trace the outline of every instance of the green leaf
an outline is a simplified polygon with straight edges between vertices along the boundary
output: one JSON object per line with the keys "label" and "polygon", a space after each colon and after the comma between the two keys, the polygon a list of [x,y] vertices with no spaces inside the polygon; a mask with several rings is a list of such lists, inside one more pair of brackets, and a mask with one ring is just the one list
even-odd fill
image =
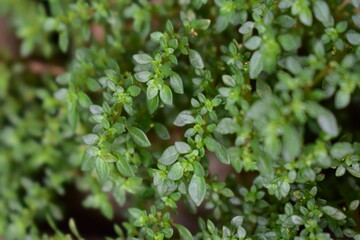
{"label": "green leaf", "polygon": [[99,137],[95,134],[88,134],[82,137],[85,144],[90,145],[94,144],[98,141]]}
{"label": "green leaf", "polygon": [[255,78],[260,74],[263,69],[262,56],[260,52],[259,51],[255,51],[257,52],[254,52],[250,60],[250,71],[249,69],[250,78],[254,79]]}
{"label": "green leaf", "polygon": [[346,34],[346,38],[349,42],[350,43],[353,45],[359,45],[360,43],[360,34],[352,30],[348,31]]}
{"label": "green leaf", "polygon": [[256,91],[257,95],[261,98],[265,98],[270,96],[272,93],[271,87],[264,81],[260,79],[257,79],[256,82]]}
{"label": "green leaf", "polygon": [[144,82],[144,83],[150,80],[151,78],[152,73],[148,71],[143,71],[139,72],[134,74],[136,75],[134,75],[136,79],[140,82]]}
{"label": "green leaf", "polygon": [[304,224],[304,221],[300,216],[296,215],[292,215],[291,218],[292,222],[297,225],[301,225]]}
{"label": "green leaf", "polygon": [[249,21],[245,22],[239,29],[239,32],[242,34],[246,34],[252,31],[255,25],[255,23],[251,21]]}
{"label": "green leaf", "polygon": [[264,153],[259,147],[259,143],[255,140],[252,141],[252,146],[254,150],[254,156],[256,160],[257,158],[257,166],[260,173],[264,178],[268,179],[272,179],[274,175],[274,169],[272,163],[272,162],[267,154]]}
{"label": "green leaf", "polygon": [[283,181],[281,184],[280,189],[281,195],[284,197],[286,197],[288,194],[290,190],[290,185],[287,181]]}
{"label": "green leaf", "polygon": [[126,177],[130,177],[134,176],[134,173],[130,165],[125,157],[120,154],[117,154],[117,158],[116,165],[118,170],[122,175]]}
{"label": "green leaf", "polygon": [[240,225],[237,229],[237,237],[239,237],[241,239],[245,238],[246,234],[246,230],[241,226]]}
{"label": "green leaf", "polygon": [[243,162],[241,160],[241,152],[239,148],[235,147],[232,147],[228,149],[229,156],[232,167],[234,168],[237,173],[240,173],[242,169],[243,165]]}
{"label": "green leaf", "polygon": [[157,96],[151,99],[148,99],[147,97],[146,101],[149,113],[152,114],[155,112],[158,107],[159,103],[159,97]]}
{"label": "green leaf", "polygon": [[233,217],[230,223],[232,226],[236,227],[240,227],[242,225],[244,218],[243,216],[236,216],[234,217]]}
{"label": "green leaf", "polygon": [[351,0],[351,2],[356,8],[360,7],[360,0]]}
{"label": "green leaf", "polygon": [[264,141],[264,149],[267,154],[273,158],[277,158],[279,153],[281,152],[281,141],[277,135],[266,135]]}
{"label": "green leaf", "polygon": [[336,208],[329,206],[325,206],[321,208],[322,212],[323,212],[327,215],[333,218],[334,219],[338,220],[342,220],[346,219],[346,215],[342,212]]}
{"label": "green leaf", "polygon": [[165,150],[160,158],[161,159],[158,159],[159,162],[165,165],[170,165],[176,161],[178,159],[179,155],[178,151],[176,150],[175,146],[171,146],[166,149]]}
{"label": "green leaf", "polygon": [[193,25],[195,29],[198,29],[205,30],[209,27],[211,22],[210,19],[196,19],[193,21]]}
{"label": "green leaf", "polygon": [[147,99],[151,99],[155,98],[158,94],[158,89],[154,84],[153,86],[152,84],[148,86],[147,91]]}
{"label": "green leaf", "polygon": [[341,165],[337,167],[335,174],[336,177],[339,177],[344,175],[346,171],[346,168],[343,166]]}
{"label": "green leaf", "polygon": [[[360,13],[356,13],[358,14],[352,16],[352,19],[356,26],[360,28]],[[360,0],[359,1],[360,3]]]}
{"label": "green leaf", "polygon": [[127,87],[127,92],[133,97],[135,97],[139,95],[141,91],[142,90],[138,87],[134,85],[130,86],[128,89]]}
{"label": "green leaf", "polygon": [[204,177],[200,177],[194,174],[190,182],[188,189],[189,194],[192,200],[194,201],[195,205],[199,207],[200,205],[203,201],[206,194],[206,185]]}
{"label": "green leaf", "polygon": [[194,172],[197,176],[201,177],[205,176],[205,172],[203,167],[200,162],[196,161],[194,162],[193,163]]}
{"label": "green leaf", "polygon": [[335,97],[335,106],[337,109],[341,109],[347,107],[350,102],[351,98],[351,96],[349,92],[341,90],[340,90],[336,92]]}
{"label": "green leaf", "polygon": [[84,108],[88,108],[92,103],[92,102],[88,95],[83,92],[79,91],[81,92],[78,92],[78,98],[80,105]]}
{"label": "green leaf", "polygon": [[311,26],[313,21],[312,14],[311,10],[307,7],[305,8],[303,8],[300,13],[300,20],[303,24],[307,26]]}
{"label": "green leaf", "polygon": [[59,45],[62,52],[66,52],[68,48],[69,40],[68,32],[65,30],[61,32],[59,36]]}
{"label": "green leaf", "polygon": [[102,107],[98,105],[90,105],[90,112],[93,114],[102,114],[104,111]]}
{"label": "green leaf", "polygon": [[134,59],[136,63],[141,64],[147,64],[151,62],[152,61],[152,57],[147,54],[135,54],[134,56],[133,54],[133,59]]}
{"label": "green leaf", "polygon": [[178,152],[182,154],[185,154],[190,152],[191,151],[191,147],[186,143],[184,142],[178,141],[176,142],[175,143],[175,147]]}
{"label": "green leaf", "polygon": [[334,157],[336,159],[342,159],[348,155],[353,154],[354,152],[354,150],[351,144],[347,142],[336,142],[331,148],[330,152],[333,158]]}
{"label": "green leaf", "polygon": [[360,178],[360,163],[353,163],[351,166],[346,168],[349,173],[358,178]]}
{"label": "green leaf", "polygon": [[136,127],[131,126],[127,126],[127,129],[131,137],[136,144],[141,147],[147,147],[151,146],[151,144],[146,135],[143,131]]}
{"label": "green leaf", "polygon": [[349,205],[349,209],[350,211],[354,211],[359,207],[360,201],[358,200],[353,200]]}
{"label": "green leaf", "polygon": [[173,233],[173,231],[172,227],[167,227],[169,228],[163,228],[161,231],[161,233],[163,233],[165,237],[166,238],[168,239],[172,237]]}
{"label": "green leaf", "polygon": [[332,25],[332,19],[331,15],[330,10],[326,2],[319,0],[321,1],[316,1],[313,6],[314,13],[316,18],[321,22],[322,22],[324,26],[328,26]]}
{"label": "green leaf", "polygon": [[222,119],[221,119],[216,128],[216,131],[221,134],[231,134],[235,133],[238,128],[238,126],[236,122],[231,118],[224,118]]}
{"label": "green leaf", "polygon": [[292,74],[296,75],[302,72],[302,68],[298,60],[295,58],[291,56],[290,56],[286,58],[286,67]]}
{"label": "green leaf", "polygon": [[322,109],[322,111],[318,113],[317,121],[321,129],[330,136],[334,137],[338,135],[338,127],[336,119],[332,112],[326,109]]}
{"label": "green leaf", "polygon": [[296,36],[289,34],[282,34],[278,37],[281,47],[286,51],[294,51],[300,47],[301,45],[300,39]]}
{"label": "green leaf", "polygon": [[220,146],[219,150],[215,152],[215,154],[217,158],[221,163],[226,164],[230,164],[230,160],[229,155],[226,148],[221,143]]}
{"label": "green leaf", "polygon": [[72,74],[69,72],[65,72],[67,73],[64,73],[56,77],[56,82],[60,84],[61,85],[66,85],[70,83],[71,82]]}
{"label": "green leaf", "polygon": [[173,97],[171,89],[166,85],[164,85],[166,84],[162,85],[162,89],[160,89],[160,97],[163,102],[164,103],[168,105],[172,105],[173,101]]}
{"label": "green leaf", "polygon": [[284,158],[287,161],[291,161],[295,159],[300,153],[302,144],[301,139],[297,131],[293,126],[289,125],[285,125],[283,131],[284,129],[283,136],[283,145],[282,154]]}
{"label": "green leaf", "polygon": [[262,41],[262,39],[258,36],[252,36],[251,38],[246,41],[244,45],[247,49],[252,50],[256,50],[260,45]]}
{"label": "green leaf", "polygon": [[144,213],[145,212],[141,210],[136,208],[129,208],[128,210],[130,215],[135,219],[138,219],[142,217],[144,217],[147,215]]}
{"label": "green leaf", "polygon": [[76,226],[75,222],[73,218],[70,218],[69,223],[69,227],[72,233],[80,240],[84,239],[80,236],[80,235]]}
{"label": "green leaf", "polygon": [[86,80],[86,84],[89,89],[90,90],[94,92],[100,89],[101,87],[101,86],[95,79],[89,78]]}
{"label": "green leaf", "polygon": [[175,224],[176,228],[178,229],[181,240],[194,240],[193,236],[192,235],[188,229],[187,229],[183,226],[179,224]]}
{"label": "green leaf", "polygon": [[187,124],[195,123],[195,119],[192,115],[191,111],[185,110],[181,112],[180,112],[176,118],[173,123],[176,126],[185,126]]}
{"label": "green leaf", "polygon": [[163,33],[159,32],[154,32],[150,34],[151,40],[157,43],[159,43],[161,38],[163,37]]}
{"label": "green leaf", "polygon": [[156,133],[161,139],[166,140],[170,139],[170,135],[167,129],[163,124],[159,123],[155,123],[154,126],[155,131]]}
{"label": "green leaf", "polygon": [[180,75],[174,72],[173,71],[170,77],[170,85],[175,92],[181,94],[185,93],[184,92],[183,83],[181,78]]}
{"label": "green leaf", "polygon": [[276,22],[284,28],[291,28],[296,24],[296,20],[293,18],[287,15],[283,15],[279,16],[276,20]]}
{"label": "green leaf", "polygon": [[169,20],[167,20],[165,25],[166,31],[170,32],[168,33],[173,33],[174,32],[174,28],[172,22]]}
{"label": "green leaf", "polygon": [[[175,49],[178,47],[178,40],[176,39],[171,39],[167,42],[168,46],[169,47]],[[176,57],[175,58],[176,60]]]}
{"label": "green leaf", "polygon": [[225,85],[231,87],[235,87],[236,83],[232,76],[228,75],[224,75],[223,74],[222,79]]}
{"label": "green leaf", "polygon": [[108,178],[110,174],[109,167],[107,163],[102,159],[101,158],[97,158],[95,164],[96,171],[99,178],[102,183],[104,183]]}
{"label": "green leaf", "polygon": [[71,106],[70,106],[68,114],[68,121],[73,131],[75,131],[78,122],[79,116],[78,108],[76,107],[76,103],[70,103]]}
{"label": "green leaf", "polygon": [[91,156],[88,152],[87,150],[83,155],[82,159],[81,170],[84,171],[88,171],[92,169],[94,167],[96,159],[96,156]]}
{"label": "green leaf", "polygon": [[180,163],[181,162],[176,162],[178,163],[173,164],[171,168],[170,169],[170,170],[167,175],[168,178],[175,181],[180,179],[182,177],[184,169],[182,167]]}
{"label": "green leaf", "polygon": [[215,30],[216,32],[220,32],[224,31],[227,27],[229,23],[229,18],[227,16],[221,15],[217,18],[215,25]]}
{"label": "green leaf", "polygon": [[200,55],[197,51],[190,49],[189,52],[189,57],[190,63],[193,67],[202,69],[203,67],[204,69],[204,64],[202,59]]}
{"label": "green leaf", "polygon": [[219,161],[225,164],[230,164],[230,160],[229,155],[226,148],[221,144],[214,139],[210,137],[206,137],[204,140],[204,142],[209,151],[214,152]]}
{"label": "green leaf", "polygon": [[204,142],[209,151],[214,152],[218,151],[220,148],[220,143],[218,142],[214,139],[210,137],[206,137],[204,140]]}

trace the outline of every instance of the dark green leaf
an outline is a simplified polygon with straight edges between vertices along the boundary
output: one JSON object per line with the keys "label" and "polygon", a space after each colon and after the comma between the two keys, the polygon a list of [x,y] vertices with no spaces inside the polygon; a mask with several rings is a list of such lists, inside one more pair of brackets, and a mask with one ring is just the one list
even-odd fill
{"label": "dark green leaf", "polygon": [[251,38],[246,41],[244,45],[247,49],[252,50],[256,50],[260,45],[262,41],[262,39],[258,36],[252,36]]}
{"label": "dark green leaf", "polygon": [[66,52],[68,48],[69,40],[68,32],[65,30],[61,32],[59,36],[59,45],[62,52]]}
{"label": "dark green leaf", "polygon": [[216,128],[216,130],[218,133],[225,134],[231,134],[235,133],[238,128],[237,122],[236,124],[233,119],[229,118],[223,118],[218,124]]}
{"label": "dark green leaf", "polygon": [[314,3],[314,13],[316,18],[326,26],[330,26],[332,22],[332,18],[331,16],[329,7],[325,1],[319,0]]}
{"label": "dark green leaf", "polygon": [[259,51],[255,51],[257,52],[254,52],[250,60],[250,68],[249,72],[250,74],[250,78],[255,78],[260,74],[263,69],[262,56],[260,52]]}
{"label": "dark green leaf", "polygon": [[222,78],[223,81],[226,86],[234,87],[236,84],[236,83],[232,76],[228,75],[223,75]]}
{"label": "dark green leaf", "polygon": [[302,143],[301,139],[302,140],[297,131],[293,126],[289,125],[285,125],[284,127],[283,138],[283,147],[282,154],[285,160],[287,161],[291,161],[299,155],[301,149]]}
{"label": "dark green leaf", "polygon": [[168,173],[167,177],[170,179],[175,181],[180,179],[182,177],[183,173],[184,170],[179,162],[178,162],[174,164],[173,164]]}
{"label": "dark green leaf", "polygon": [[195,122],[195,118],[192,116],[191,111],[186,110],[181,112],[180,112],[174,121],[174,125],[177,126],[185,126],[186,124],[190,124]]}
{"label": "dark green leaf", "polygon": [[149,87],[148,85],[147,92],[147,99],[151,99],[155,98],[158,94],[158,88],[154,85],[150,85]]}
{"label": "dark green leaf", "polygon": [[152,61],[152,57],[147,54],[135,54],[134,56],[133,54],[133,59],[134,59],[136,63],[141,64],[147,64],[151,62]]}
{"label": "dark green leaf", "polygon": [[99,138],[96,134],[88,134],[82,137],[84,142],[86,143],[84,144],[91,145],[93,144],[96,143]]}
{"label": "dark green leaf", "polygon": [[140,82],[146,82],[150,80],[152,73],[148,71],[143,71],[139,72],[134,74],[136,75],[134,75],[136,79]]}
{"label": "dark green leaf", "polygon": [[130,177],[134,176],[134,173],[130,165],[125,157],[120,154],[118,154],[117,157],[116,165],[118,170],[122,175],[126,177]]}
{"label": "dark green leaf", "polygon": [[92,156],[86,151],[83,156],[82,159],[81,170],[83,171],[87,171],[91,170],[94,166],[95,164],[96,156]]}
{"label": "dark green leaf", "polygon": [[332,112],[328,111],[330,110],[322,109],[324,110],[318,113],[317,121],[321,129],[325,132],[330,136],[337,136],[338,134],[338,128],[336,119]]}
{"label": "dark green leaf", "polygon": [[131,137],[136,144],[141,147],[147,147],[151,146],[151,144],[146,135],[143,131],[138,128],[131,126],[127,126],[127,130],[128,130]]}
{"label": "dark green leaf", "polygon": [[183,84],[181,77],[177,73],[173,72],[170,77],[170,84],[173,90],[177,93],[182,94],[184,93]]}
{"label": "dark green leaf", "polygon": [[159,162],[165,165],[170,165],[176,161],[178,159],[179,155],[178,151],[176,150],[175,146],[171,146],[166,149],[165,150],[160,158],[161,159],[158,159]]}
{"label": "dark green leaf", "polygon": [[178,152],[182,154],[185,154],[190,152],[191,151],[191,147],[186,143],[184,142],[178,141],[176,142],[175,143],[175,147]]}
{"label": "dark green leaf", "polygon": [[347,142],[336,142],[331,148],[330,152],[333,157],[337,159],[341,159],[345,157],[350,154],[354,153],[354,150],[351,144]]}
{"label": "dark green leaf", "polygon": [[327,215],[333,218],[334,219],[338,220],[342,220],[346,219],[346,215],[342,212],[336,208],[335,208],[331,206],[325,206],[320,209]]}
{"label": "dark green leaf", "polygon": [[190,49],[189,52],[189,57],[190,63],[193,67],[202,69],[203,67],[204,69],[204,64],[202,59],[200,55],[197,51]]}
{"label": "dark green leaf", "polygon": [[242,34],[246,34],[250,32],[251,32],[255,25],[255,23],[251,21],[247,21],[249,22],[245,22],[239,29],[239,32]]}
{"label": "dark green leaf", "polygon": [[204,178],[205,177],[200,177],[194,174],[190,182],[188,190],[189,194],[191,198],[194,202],[196,206],[201,206],[199,205],[203,202],[206,192],[206,184]]}
{"label": "dark green leaf", "polygon": [[175,224],[175,225],[179,232],[181,240],[192,240],[194,239],[192,235],[188,229],[187,229],[183,226],[179,224]]}
{"label": "dark green leaf", "polygon": [[103,159],[99,158],[97,158],[95,164],[96,171],[99,178],[102,183],[104,183],[108,178],[110,174],[108,163],[106,163]]}
{"label": "dark green leaf", "polygon": [[173,99],[172,91],[171,90],[168,86],[164,84],[160,90],[160,97],[163,102],[168,105],[172,105]]}
{"label": "dark green leaf", "polygon": [[353,45],[359,45],[360,43],[360,34],[352,30],[350,32],[349,30],[346,34],[346,37],[349,42]]}
{"label": "dark green leaf", "polygon": [[161,139],[166,140],[170,139],[170,135],[167,129],[164,125],[159,123],[155,123],[154,126],[154,128],[156,133]]}

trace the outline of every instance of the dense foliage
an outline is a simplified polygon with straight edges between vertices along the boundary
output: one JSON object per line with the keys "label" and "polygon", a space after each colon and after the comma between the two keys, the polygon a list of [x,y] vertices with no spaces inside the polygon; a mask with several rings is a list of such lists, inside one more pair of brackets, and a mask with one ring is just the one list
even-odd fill
{"label": "dense foliage", "polygon": [[[97,209],[110,220],[120,205],[124,222],[113,222],[117,236],[106,236],[110,239],[324,239],[360,239],[360,214],[358,210],[360,195],[360,118],[360,53],[360,1],[322,0],[166,0],[160,1],[132,0],[47,0],[0,0],[0,13],[8,19],[11,27],[21,41],[19,57],[2,48],[0,58],[0,159],[0,235],[8,239],[83,239],[71,218],[69,230],[56,227],[64,217],[61,198],[70,184],[87,194],[82,206]],[[59,68],[55,73],[34,71],[28,64],[34,59]],[[180,223],[181,216],[188,218]]]}

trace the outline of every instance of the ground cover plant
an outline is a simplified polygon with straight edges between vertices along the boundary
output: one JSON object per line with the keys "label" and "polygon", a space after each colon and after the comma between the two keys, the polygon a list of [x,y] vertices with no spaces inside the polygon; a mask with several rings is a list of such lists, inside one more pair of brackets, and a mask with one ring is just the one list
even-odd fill
{"label": "ground cover plant", "polygon": [[237,239],[360,239],[360,213],[358,209],[360,197],[360,91],[360,1],[325,0],[135,0],[0,0],[0,77],[0,238],[9,239]]}

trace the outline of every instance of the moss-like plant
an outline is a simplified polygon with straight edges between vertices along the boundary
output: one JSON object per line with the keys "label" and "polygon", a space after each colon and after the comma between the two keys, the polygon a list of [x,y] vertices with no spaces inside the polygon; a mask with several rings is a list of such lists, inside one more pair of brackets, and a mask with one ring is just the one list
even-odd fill
{"label": "moss-like plant", "polygon": [[[360,27],[359,0],[346,1],[338,0],[163,0],[157,1],[135,0],[51,0],[47,1],[1,0],[0,10],[8,19],[21,43],[19,50],[21,57],[16,57],[2,49],[0,65],[0,100],[3,104],[0,110],[0,210],[0,235],[8,239],[72,239],[57,223],[63,218],[63,207],[59,196],[64,195],[68,185],[76,186],[79,191],[89,192],[83,203],[84,207],[97,209],[111,220],[117,205],[122,207],[121,213],[126,221],[114,222],[116,235],[107,239],[297,239],[360,239],[360,216],[358,209],[360,197],[360,118]],[[58,70],[51,73],[35,71],[31,64],[34,58]],[[74,238],[82,239],[74,220],[70,219],[70,229]],[[182,224],[176,219],[189,212]]]}

